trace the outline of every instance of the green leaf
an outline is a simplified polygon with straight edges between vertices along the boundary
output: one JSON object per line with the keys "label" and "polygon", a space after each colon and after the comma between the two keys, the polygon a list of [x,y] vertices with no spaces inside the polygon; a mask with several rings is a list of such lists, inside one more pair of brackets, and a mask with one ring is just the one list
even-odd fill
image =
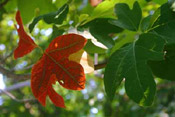
{"label": "green leaf", "polygon": [[83,25],[97,18],[112,18],[113,16],[113,8],[116,2],[118,2],[118,0],[110,0],[112,1],[110,1],[108,0],[104,1],[97,6],[92,12],[89,18],[87,18],[87,19],[84,23],[83,21],[81,25]]}
{"label": "green leaf", "polygon": [[53,25],[53,29],[52,27],[53,30],[51,38],[49,39],[49,43],[50,42],[55,38],[63,34],[64,32],[64,30],[63,29],[59,29],[57,26]]}
{"label": "green leaf", "polygon": [[49,13],[47,14],[36,17],[33,21],[29,26],[29,29],[31,33],[33,29],[36,24],[42,19],[47,23],[50,24],[52,23],[57,24],[61,24],[64,20],[66,17],[69,10],[69,6],[66,4],[62,6],[58,11]]}
{"label": "green leaf", "polygon": [[112,100],[115,94],[116,89],[119,85],[123,78],[125,78],[125,89],[128,96],[137,103],[142,106],[150,106],[152,103],[154,99],[156,89],[156,85],[151,71],[147,63],[148,60],[153,60],[158,61],[163,60],[163,49],[165,42],[162,38],[154,34],[147,33],[149,34],[142,34],[137,41],[124,47],[113,53],[113,54],[109,59],[105,72],[104,78],[105,90],[109,98]]}
{"label": "green leaf", "polygon": [[160,8],[158,8],[151,17],[148,29],[152,28],[157,19],[159,18],[160,14]]}
{"label": "green leaf", "polygon": [[141,23],[140,28],[142,32],[146,32],[148,29],[150,25],[150,21],[152,17],[150,14],[149,16],[145,17],[142,21]]}
{"label": "green leaf", "polygon": [[170,21],[175,20],[175,13],[171,7],[172,4],[168,3],[165,4],[163,4],[160,8],[160,12],[159,10],[160,14],[159,19],[158,17],[156,21],[153,26],[154,27],[159,26],[163,24],[164,26],[164,24],[169,22]]}
{"label": "green leaf", "polygon": [[114,33],[118,33],[124,30],[122,30],[122,29],[113,25],[112,26],[109,22],[108,23],[109,19],[105,19],[105,18],[103,19],[97,19],[91,22],[90,27],[89,25],[89,30],[92,35],[100,42],[109,48],[112,48],[114,45],[115,44],[112,38],[112,37],[109,36],[109,34]]}
{"label": "green leaf", "polygon": [[142,32],[148,32],[153,29],[155,28],[155,26],[153,27],[154,24],[158,19],[160,15],[160,8],[158,8],[154,13],[153,15],[150,15],[144,18],[141,23],[140,27]]}
{"label": "green leaf", "polygon": [[119,34],[119,38],[117,39],[113,48],[112,49],[110,54],[114,53],[116,51],[126,44],[129,43],[133,42],[135,40],[136,32],[133,32],[125,30],[125,31]]}
{"label": "green leaf", "polygon": [[124,28],[122,29],[127,29],[133,31],[137,31],[139,28],[140,23],[142,16],[142,12],[138,2],[136,1],[133,6],[133,9],[131,10],[128,5],[124,3],[120,3],[115,5],[115,13],[118,18],[117,20],[111,20],[110,23],[119,27]]}
{"label": "green leaf", "polygon": [[51,0],[17,0],[17,4],[19,11],[20,9],[22,19],[23,19],[24,24],[28,23],[35,15],[36,12],[37,15],[41,15],[55,10],[55,6],[53,5]]}
{"label": "green leaf", "polygon": [[88,41],[84,48],[85,51],[91,54],[97,53],[100,54],[104,54],[106,51],[106,49],[104,49],[95,45],[95,43],[94,45],[90,39],[88,39]]}
{"label": "green leaf", "polygon": [[114,42],[114,41],[110,35],[110,34],[115,33],[119,33],[123,31],[124,30],[120,28],[109,23],[109,20],[111,19],[105,18],[98,18],[100,19],[96,19],[82,26],[80,26],[79,25],[78,30],[83,30],[85,28],[89,28],[89,32],[100,42],[106,46],[106,47],[111,48],[113,47],[115,43]]}
{"label": "green leaf", "polygon": [[[135,0],[105,0],[99,4],[98,5],[98,6],[94,8],[92,12],[90,11],[90,16],[84,21],[79,23],[82,25],[84,25],[89,22],[95,19],[100,18],[115,18],[114,15],[114,7],[116,3],[125,3],[131,7],[135,1]],[[137,0],[141,5],[145,4],[146,2],[142,0],[141,2],[141,0]],[[88,10],[89,12],[89,8],[90,10],[92,9],[90,5],[90,9],[89,7]]]}
{"label": "green leaf", "polygon": [[153,15],[150,15],[144,18],[141,23],[140,27],[142,32],[148,32],[156,27],[156,25],[154,25],[157,20],[159,19],[160,15],[160,11],[161,11],[159,7],[154,13]]}
{"label": "green leaf", "polygon": [[174,63],[175,44],[175,14],[171,8],[171,4],[167,3],[163,5],[162,5],[160,9],[161,10],[161,14],[155,23],[154,26],[153,30],[150,30],[160,36],[166,40],[166,45],[164,50],[166,53],[164,59],[165,60],[159,61],[150,61],[148,62],[155,76],[159,77],[163,79],[171,80],[175,80],[174,77],[174,69],[175,61]]}
{"label": "green leaf", "polygon": [[173,21],[172,21],[164,25],[162,25],[154,29],[153,31],[164,38],[167,42],[167,44],[171,44],[175,43],[175,20]]}
{"label": "green leaf", "polygon": [[157,34],[162,37],[166,40],[167,44],[171,44],[175,43],[175,32],[174,34],[175,30],[175,12],[172,11],[171,6],[171,5],[167,3],[161,6],[161,14],[160,16],[155,23],[151,31]]}
{"label": "green leaf", "polygon": [[175,44],[170,45],[166,46],[165,47],[164,52],[165,50],[165,55],[164,60],[160,61],[149,61],[148,63],[151,68],[152,71],[154,75],[160,78],[169,80],[174,81],[175,81]]}

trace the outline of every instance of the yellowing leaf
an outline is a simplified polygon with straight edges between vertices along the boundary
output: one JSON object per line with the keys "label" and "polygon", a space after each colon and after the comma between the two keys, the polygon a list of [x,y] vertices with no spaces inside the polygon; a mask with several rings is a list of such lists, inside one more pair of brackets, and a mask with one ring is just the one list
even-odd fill
{"label": "yellowing leaf", "polygon": [[90,73],[94,71],[94,64],[92,59],[88,54],[87,52],[82,49],[81,50],[77,52],[70,55],[69,58],[70,61],[73,61],[78,63],[81,64],[84,69],[85,74],[86,73]]}

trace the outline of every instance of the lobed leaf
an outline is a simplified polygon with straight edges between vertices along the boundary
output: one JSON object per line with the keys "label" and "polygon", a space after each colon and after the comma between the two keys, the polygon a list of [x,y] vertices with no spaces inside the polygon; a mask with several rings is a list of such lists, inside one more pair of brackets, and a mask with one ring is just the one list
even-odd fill
{"label": "lobed leaf", "polygon": [[14,54],[14,58],[16,59],[22,57],[27,54],[31,52],[33,49],[37,47],[37,46],[29,35],[27,35],[27,34],[24,30],[22,20],[20,15],[20,11],[17,11],[16,16],[16,20],[18,24],[18,28],[15,24],[15,27],[17,31],[19,36],[19,40],[18,47],[15,49]]}
{"label": "lobed leaf", "polygon": [[151,68],[152,71],[154,75],[160,78],[169,80],[174,81],[175,81],[175,44],[173,44],[165,46],[164,50],[165,54],[164,60],[160,61],[149,61],[148,63]]}
{"label": "lobed leaf", "polygon": [[124,77],[125,79],[125,89],[128,96],[133,100],[138,103],[142,106],[150,106],[152,103],[154,99],[156,89],[155,85],[156,85],[151,71],[148,65],[147,66],[147,61],[150,60],[158,61],[163,60],[163,49],[165,42],[162,38],[158,36],[153,34],[147,33],[148,34],[144,34],[140,35],[139,39],[136,41],[120,49],[113,53],[108,62],[105,72],[104,79],[105,89],[108,96],[111,100],[112,100],[115,94],[116,89],[120,84]]}
{"label": "lobed leaf", "polygon": [[160,8],[158,8],[154,13],[153,15],[150,15],[144,18],[141,23],[140,27],[142,32],[146,32],[150,30],[156,26],[153,26],[158,19],[159,19],[160,15]]}
{"label": "lobed leaf", "polygon": [[[99,44],[100,43],[94,42],[97,43],[96,45],[93,43],[91,39],[88,39],[87,43],[84,48],[85,51],[92,54],[96,53],[100,54],[104,54],[105,53],[107,49],[104,49],[102,46],[101,48],[101,43]],[[100,46],[99,47],[99,45],[100,45]]]}
{"label": "lobed leaf", "polygon": [[154,28],[151,30],[150,31],[155,33],[162,37],[166,40],[167,44],[171,44],[175,43],[175,27],[174,29],[175,25],[175,14],[171,8],[171,4],[167,3],[163,5],[162,5],[160,9],[161,9],[161,13],[159,17],[156,21],[153,26]]}
{"label": "lobed leaf", "polygon": [[118,35],[118,39],[115,41],[115,44],[111,50],[110,55],[115,52],[115,51],[119,49],[125,45],[134,41],[135,40],[136,32],[133,32],[125,30],[126,31],[124,31]]}
{"label": "lobed leaf", "polygon": [[174,69],[175,61],[174,63],[175,43],[175,14],[171,8],[171,4],[167,3],[163,5],[162,5],[160,9],[161,9],[161,12],[159,17],[155,23],[155,25],[154,23],[155,28],[151,30],[153,32],[160,36],[166,40],[166,45],[164,49],[165,55],[164,60],[160,61],[149,61],[148,63],[152,70],[154,75],[160,78],[169,80],[173,81],[175,80],[174,75]]}
{"label": "lobed leaf", "polygon": [[133,31],[137,31],[139,28],[140,23],[142,16],[142,12],[138,2],[136,1],[133,6],[133,8],[131,11],[128,5],[124,3],[119,3],[115,5],[115,13],[118,18],[117,20],[111,20],[110,23],[119,27],[124,28],[122,29],[127,29]]}
{"label": "lobed leaf", "polygon": [[[35,97],[39,100],[42,105],[45,105],[45,98],[43,100],[42,96],[46,97],[48,95],[56,106],[63,107],[65,106],[61,105],[58,105],[57,102],[56,97],[57,97],[61,100],[60,96],[56,95],[55,96],[53,91],[49,93],[50,87],[52,87],[51,85],[57,81],[65,88],[73,90],[79,90],[84,89],[85,85],[85,76],[83,67],[78,63],[70,60],[68,58],[71,54],[75,53],[82,49],[86,43],[87,40],[83,37],[79,35],[73,34],[69,34],[67,35],[63,35],[56,38],[51,42],[49,46],[45,51],[41,59],[33,66],[32,71],[31,83],[32,91]],[[55,98],[51,98],[51,94],[53,94]]]}
{"label": "lobed leaf", "polygon": [[156,18],[156,20],[153,26],[154,27],[159,27],[159,26],[167,24],[169,21],[173,21],[175,18],[175,13],[171,7],[173,5],[170,3],[166,3],[162,5],[158,10],[159,11],[154,13],[156,14],[156,13],[160,14],[158,18]]}
{"label": "lobed leaf", "polygon": [[111,48],[115,45],[113,44],[115,44],[113,39],[109,35],[113,33],[119,33],[123,31],[124,30],[119,27],[113,25],[108,22],[111,19],[107,18],[98,18],[100,19],[96,19],[83,26],[79,27],[81,28],[85,28],[89,27],[89,30],[90,32],[97,40],[98,41],[105,45],[106,47]]}
{"label": "lobed leaf", "polygon": [[100,42],[105,45],[109,48],[112,48],[114,46],[114,42],[112,38],[112,37],[109,36],[109,34],[114,33],[118,33],[123,31],[122,29],[113,25],[112,25],[109,23],[107,22],[111,19],[97,19],[93,21],[89,29],[90,33]]}

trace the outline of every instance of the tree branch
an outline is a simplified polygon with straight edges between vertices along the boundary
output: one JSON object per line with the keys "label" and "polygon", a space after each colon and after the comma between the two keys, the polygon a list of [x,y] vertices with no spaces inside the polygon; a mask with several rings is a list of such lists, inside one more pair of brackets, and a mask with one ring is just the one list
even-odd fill
{"label": "tree branch", "polygon": [[94,65],[94,69],[96,70],[101,69],[106,67],[107,62],[102,62],[104,63],[100,63],[96,65]]}
{"label": "tree branch", "polygon": [[[17,83],[4,89],[4,91],[10,91],[14,90],[19,89],[26,86],[30,86],[30,80],[26,80],[28,81],[22,81],[24,82]],[[0,96],[1,94],[3,92],[0,92]]]}
{"label": "tree branch", "polygon": [[[30,79],[31,78],[31,74],[14,74],[16,73],[12,72],[11,71],[6,69],[0,65],[0,71],[1,73],[9,78],[11,78],[19,80],[23,80]],[[94,66],[95,70],[101,69],[105,67],[107,63],[108,62],[103,62],[105,63],[101,63]]]}
{"label": "tree branch", "polygon": [[8,58],[12,56],[14,51],[14,49],[11,53],[4,57],[5,58],[0,57],[0,64],[4,64]]}
{"label": "tree branch", "polygon": [[13,69],[12,71],[19,71],[24,70],[28,70],[32,68],[34,64],[30,65],[29,66],[17,69]]}
{"label": "tree branch", "polygon": [[11,78],[19,80],[23,80],[30,79],[31,75],[29,74],[16,74],[12,72],[11,71],[4,68],[5,67],[0,66],[0,71],[1,73],[9,78]]}
{"label": "tree branch", "polygon": [[35,101],[36,99],[35,98],[27,99],[17,99],[14,95],[7,91],[0,89],[0,93],[1,92],[5,94],[12,99],[17,102],[24,102]]}

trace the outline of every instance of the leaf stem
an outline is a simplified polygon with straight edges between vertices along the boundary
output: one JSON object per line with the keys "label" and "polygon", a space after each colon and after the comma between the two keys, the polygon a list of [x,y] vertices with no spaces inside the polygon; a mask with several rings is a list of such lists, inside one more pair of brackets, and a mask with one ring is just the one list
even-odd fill
{"label": "leaf stem", "polygon": [[41,50],[42,54],[44,54],[44,50],[38,45],[35,47],[38,48]]}

